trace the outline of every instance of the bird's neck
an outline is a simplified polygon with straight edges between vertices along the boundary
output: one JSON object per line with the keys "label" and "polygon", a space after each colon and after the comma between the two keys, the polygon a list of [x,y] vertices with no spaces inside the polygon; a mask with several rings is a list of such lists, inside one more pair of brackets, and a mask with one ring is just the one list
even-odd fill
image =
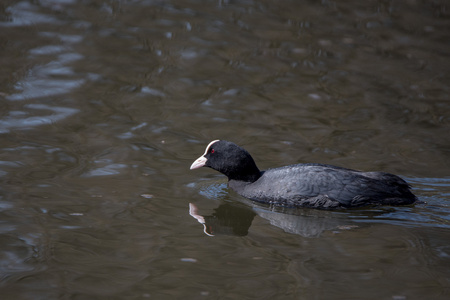
{"label": "bird's neck", "polygon": [[233,181],[231,180],[243,182],[252,183],[256,181],[260,178],[262,174],[260,170],[255,166],[255,169],[247,170],[245,172],[241,172],[234,174],[230,174],[228,177],[229,181]]}

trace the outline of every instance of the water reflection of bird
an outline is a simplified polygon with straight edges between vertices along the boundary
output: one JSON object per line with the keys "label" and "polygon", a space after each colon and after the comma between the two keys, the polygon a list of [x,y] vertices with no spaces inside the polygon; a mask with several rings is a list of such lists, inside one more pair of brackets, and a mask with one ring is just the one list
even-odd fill
{"label": "water reflection of bird", "polygon": [[200,215],[197,206],[191,203],[189,205],[189,212],[191,216],[198,220],[199,223],[203,224],[205,234],[210,236],[219,235],[227,235],[246,236],[253,220],[255,213],[249,209],[235,206],[228,204],[223,204],[216,208],[212,214],[206,216]]}
{"label": "water reflection of bird", "polygon": [[213,213],[206,215],[201,215],[196,204],[189,203],[189,214],[196,219],[204,226],[204,233],[210,236],[225,235],[246,236],[254,218],[257,215],[269,221],[271,225],[278,227],[288,233],[296,234],[305,237],[316,237],[325,231],[336,230],[338,231],[352,229],[360,226],[355,224],[346,218],[342,218],[324,214],[332,212],[316,211],[318,214],[308,213],[304,210],[278,211],[273,208],[266,207],[259,205],[253,205],[249,207],[236,204],[226,203],[222,204],[215,208]]}
{"label": "water reflection of bird", "polygon": [[357,207],[368,205],[404,205],[413,204],[417,199],[412,193],[408,184],[398,176],[382,172],[365,172],[323,164],[299,164],[266,170],[261,172],[248,152],[244,149],[231,142],[220,140],[214,140],[206,148],[205,153],[201,156],[191,165],[191,169],[196,169],[204,166],[217,170],[228,177],[230,187],[242,196],[255,201],[290,207],[308,207],[326,209]]}

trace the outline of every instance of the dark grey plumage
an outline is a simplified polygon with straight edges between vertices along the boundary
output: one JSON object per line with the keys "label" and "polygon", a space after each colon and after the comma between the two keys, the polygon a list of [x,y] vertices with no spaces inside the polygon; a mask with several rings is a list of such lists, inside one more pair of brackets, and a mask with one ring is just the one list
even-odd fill
{"label": "dark grey plumage", "polygon": [[323,164],[299,164],[266,170],[261,172],[257,167],[253,159],[247,151],[233,143],[221,140],[211,142],[203,155],[192,164],[191,169],[198,168],[204,166],[217,170],[227,176],[229,180],[229,187],[242,196],[260,202],[270,203],[275,205],[299,207],[307,207],[327,209],[354,207],[369,205],[406,205],[414,203],[417,199],[410,190],[410,186],[401,178],[392,174],[381,172],[365,172]]}

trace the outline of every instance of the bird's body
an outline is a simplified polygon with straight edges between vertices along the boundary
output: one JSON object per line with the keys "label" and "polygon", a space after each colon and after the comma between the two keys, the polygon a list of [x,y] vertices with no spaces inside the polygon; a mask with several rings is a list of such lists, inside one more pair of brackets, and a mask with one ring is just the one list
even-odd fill
{"label": "bird's body", "polygon": [[[388,173],[374,172],[362,172],[328,165],[316,164],[298,164],[264,171],[259,179],[252,183],[236,180],[229,180],[229,186],[242,196],[256,201],[276,204],[286,206],[296,206],[324,208],[352,207],[373,204],[398,205],[415,199],[410,193],[408,184],[397,176]],[[404,195],[408,195],[411,200],[405,200]]]}
{"label": "bird's body", "polygon": [[229,180],[229,187],[242,196],[252,200],[281,206],[306,207],[329,209],[353,207],[358,207],[366,205],[405,205],[414,203],[417,199],[412,193],[408,184],[398,176],[382,172],[365,172],[323,164],[299,164],[260,171],[246,150],[230,142],[224,141],[213,141],[208,146],[204,154],[192,164],[191,169],[198,168],[204,166],[210,167],[226,175]]}

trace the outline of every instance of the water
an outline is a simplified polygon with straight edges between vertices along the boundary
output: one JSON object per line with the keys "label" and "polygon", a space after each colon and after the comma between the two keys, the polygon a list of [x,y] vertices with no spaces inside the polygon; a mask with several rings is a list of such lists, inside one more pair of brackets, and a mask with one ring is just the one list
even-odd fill
{"label": "water", "polygon": [[[66,1],[7,1],[0,11],[1,71],[0,78],[0,289],[2,299],[437,299],[447,299],[450,294],[450,255],[449,106],[448,7],[444,2],[389,2],[231,1]],[[291,210],[255,205],[227,189],[224,177],[209,169],[190,171],[189,166],[213,139],[228,139],[247,148],[261,169],[303,162],[321,162],[369,171],[384,171],[398,174],[410,182],[421,203],[411,207],[375,207],[344,211]]]}

